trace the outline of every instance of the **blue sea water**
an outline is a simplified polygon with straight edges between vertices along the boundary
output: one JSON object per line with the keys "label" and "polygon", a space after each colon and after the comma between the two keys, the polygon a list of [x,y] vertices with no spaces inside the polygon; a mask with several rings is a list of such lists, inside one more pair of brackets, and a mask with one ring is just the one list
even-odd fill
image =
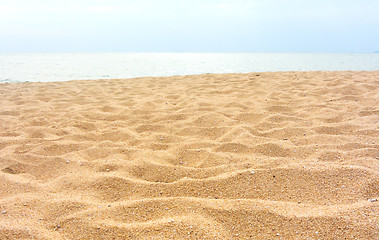
{"label": "blue sea water", "polygon": [[374,53],[2,53],[0,57],[0,82],[42,82],[76,80],[95,79],[128,78],[150,76],[165,76],[210,73],[235,73],[281,71],[311,71],[326,70],[330,71],[349,70],[379,70],[379,53]]}

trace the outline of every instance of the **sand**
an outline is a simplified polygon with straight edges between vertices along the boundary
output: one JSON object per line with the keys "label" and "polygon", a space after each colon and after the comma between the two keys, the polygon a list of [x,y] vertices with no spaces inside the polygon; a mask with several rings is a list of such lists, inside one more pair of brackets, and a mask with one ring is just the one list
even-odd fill
{"label": "sand", "polygon": [[193,76],[154,77],[130,79],[0,84],[0,239],[379,239],[379,72],[345,72],[287,72],[232,74],[208,74]]}

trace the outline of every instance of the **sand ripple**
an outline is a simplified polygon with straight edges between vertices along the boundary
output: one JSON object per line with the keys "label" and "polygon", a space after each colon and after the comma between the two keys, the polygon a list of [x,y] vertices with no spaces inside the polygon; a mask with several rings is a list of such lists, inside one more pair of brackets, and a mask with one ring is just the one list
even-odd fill
{"label": "sand ripple", "polygon": [[379,72],[349,72],[294,72],[231,74],[209,74],[194,76],[37,83],[0,84],[0,239],[281,239],[378,239],[379,223],[379,124]]}

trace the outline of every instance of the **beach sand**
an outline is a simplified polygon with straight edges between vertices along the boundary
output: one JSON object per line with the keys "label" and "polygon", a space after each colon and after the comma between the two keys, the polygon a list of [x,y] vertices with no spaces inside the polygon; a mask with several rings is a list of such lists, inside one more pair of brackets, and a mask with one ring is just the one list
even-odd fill
{"label": "beach sand", "polygon": [[0,239],[379,239],[379,71],[367,72],[287,72],[232,74],[207,74],[203,75],[41,83],[0,84]]}

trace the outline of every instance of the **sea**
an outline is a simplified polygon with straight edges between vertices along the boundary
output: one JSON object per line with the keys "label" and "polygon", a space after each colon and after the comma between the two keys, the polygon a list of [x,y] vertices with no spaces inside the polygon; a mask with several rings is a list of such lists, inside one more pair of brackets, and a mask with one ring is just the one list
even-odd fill
{"label": "sea", "polygon": [[236,73],[259,72],[288,71],[334,71],[351,70],[356,71],[365,70],[370,71],[379,69],[379,53],[0,53],[0,83],[29,82],[45,82],[79,80],[104,79],[129,78],[152,76],[163,76],[186,75],[210,73]]}

